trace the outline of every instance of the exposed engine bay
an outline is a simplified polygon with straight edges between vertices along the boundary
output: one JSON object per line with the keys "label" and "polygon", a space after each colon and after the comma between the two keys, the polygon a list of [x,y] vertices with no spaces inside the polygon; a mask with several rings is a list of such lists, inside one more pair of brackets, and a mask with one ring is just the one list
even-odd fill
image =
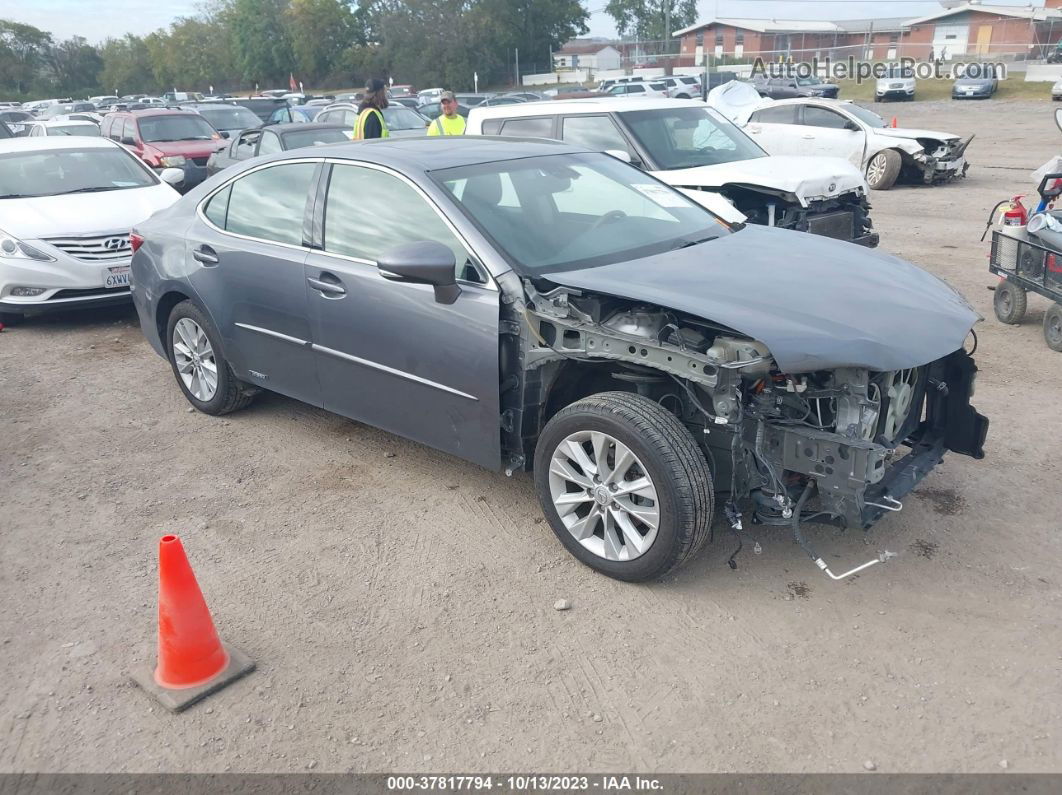
{"label": "exposed engine bay", "polygon": [[723,326],[660,307],[558,287],[539,293],[530,281],[523,281],[528,302],[519,310],[528,330],[521,357],[526,372],[523,399],[509,391],[506,430],[513,469],[531,457],[526,447],[548,410],[548,395],[578,367],[575,379],[588,392],[612,389],[633,391],[664,406],[682,420],[707,456],[716,492],[726,496],[726,514],[732,528],[741,532],[743,516],[758,524],[789,526],[819,566],[834,577],[808,548],[799,529],[801,522],[814,521],[867,530],[881,515],[902,509],[901,499],[939,462],[946,449],[980,458],[984,432],[969,402],[977,367],[963,349],[922,366],[887,372],[850,368],[799,373],[781,372],[764,344]]}
{"label": "exposed engine bay", "polygon": [[905,180],[927,184],[947,181],[965,177],[970,165],[963,156],[973,136],[963,139],[955,137],[945,139],[917,137],[906,146],[897,147],[903,158],[902,175]]}
{"label": "exposed engine bay", "polygon": [[771,194],[758,187],[727,185],[720,192],[754,224],[790,229],[852,242],[869,247],[878,246],[879,236],[873,229],[867,197],[862,192],[852,191],[829,198],[809,200],[804,207],[795,195],[783,193]]}

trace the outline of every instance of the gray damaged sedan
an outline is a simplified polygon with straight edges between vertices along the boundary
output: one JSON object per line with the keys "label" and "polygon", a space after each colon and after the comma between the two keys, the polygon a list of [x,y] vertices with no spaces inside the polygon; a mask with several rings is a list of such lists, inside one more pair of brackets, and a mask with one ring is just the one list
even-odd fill
{"label": "gray damaged sedan", "polygon": [[812,548],[803,528],[811,520],[864,530],[892,511],[948,451],[981,459],[988,422],[970,406],[977,368],[963,346],[978,316],[956,292],[934,276],[902,260],[839,241],[764,227],[729,227],[678,191],[618,159],[557,142],[476,137],[381,140],[287,152],[235,166],[204,183],[133,231],[132,293],[146,337],[169,364],[186,399],[201,412],[218,416],[244,407],[259,390],[272,390],[508,474],[531,469],[544,513],[562,544],[580,561],[612,577],[634,582],[659,577],[694,556],[711,537],[716,512],[740,539],[749,521],[790,530],[823,571],[839,578]]}

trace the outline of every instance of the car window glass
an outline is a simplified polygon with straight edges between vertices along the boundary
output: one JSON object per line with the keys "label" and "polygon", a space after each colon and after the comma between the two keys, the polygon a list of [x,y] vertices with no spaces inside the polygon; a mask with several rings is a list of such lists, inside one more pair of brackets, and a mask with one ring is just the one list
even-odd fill
{"label": "car window glass", "polygon": [[504,136],[541,137],[547,138],[552,135],[553,119],[548,117],[511,119],[504,122],[501,131]]}
{"label": "car window glass", "polygon": [[[396,176],[375,169],[338,165],[333,167],[326,198],[324,226],[324,246],[326,251],[375,262],[382,253],[397,245],[422,241],[435,241],[450,247],[454,254],[457,267],[461,270],[469,257],[468,252],[433,208],[418,191]],[[366,196],[372,196],[374,201],[365,201]]]}
{"label": "car window glass", "polygon": [[667,222],[675,222],[674,218],[655,200],[636,190],[617,190],[615,182],[604,174],[586,166],[572,166],[573,170],[577,176],[566,189],[553,194],[554,203],[559,213],[572,213],[599,218],[610,212],[620,211],[630,218],[649,218]]}
{"label": "car window glass", "polygon": [[204,213],[209,220],[217,227],[223,229],[226,227],[226,219],[232,186],[230,185],[212,197],[208,202],[204,209]]}
{"label": "car window glass", "polygon": [[261,134],[259,131],[241,135],[234,149],[233,158],[237,160],[242,160],[250,158],[255,155],[255,147]]}
{"label": "car window glass", "polygon": [[122,135],[122,138],[136,140],[136,126],[134,120],[131,118],[127,118],[125,122]]}
{"label": "car window glass", "polygon": [[101,135],[105,137],[111,137],[111,130],[113,119],[109,118],[104,118],[101,124]]}
{"label": "car window glass", "polygon": [[292,163],[261,169],[236,180],[232,186],[226,225],[226,230],[233,233],[261,239],[297,245],[303,243],[303,221],[306,201],[316,164],[312,163]]}
{"label": "car window glass", "polygon": [[807,126],[812,126],[835,129],[843,129],[847,121],[842,115],[834,111],[828,109],[815,106],[804,106],[804,124]]}
{"label": "car window glass", "polygon": [[343,116],[342,123],[347,126],[353,128],[357,125],[358,113],[352,110],[343,111]]}
{"label": "car window glass", "polygon": [[283,150],[279,137],[275,134],[270,132],[266,132],[262,134],[260,145],[258,149],[258,155],[264,155],[279,152]]}
{"label": "car window glass", "polygon": [[562,139],[567,142],[582,146],[597,151],[615,150],[628,151],[627,143],[611,118],[607,116],[587,116],[585,117],[564,117],[562,123]]}
{"label": "car window glass", "polygon": [[754,123],[769,123],[792,124],[796,123],[796,105],[780,105],[770,107],[757,111],[751,115],[750,121]]}
{"label": "car window glass", "polygon": [[482,125],[482,134],[487,135],[496,135],[500,133],[502,124],[502,120],[499,119],[485,120]]}
{"label": "car window glass", "polygon": [[629,85],[627,88],[627,93],[644,93],[646,88],[642,85]]}

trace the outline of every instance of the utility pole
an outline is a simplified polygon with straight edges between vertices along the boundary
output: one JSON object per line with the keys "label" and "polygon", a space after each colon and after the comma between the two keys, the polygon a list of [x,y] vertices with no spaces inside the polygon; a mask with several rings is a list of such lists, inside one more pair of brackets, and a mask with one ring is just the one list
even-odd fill
{"label": "utility pole", "polygon": [[521,85],[520,80],[519,55],[519,49],[515,47],[515,84],[518,88]]}
{"label": "utility pole", "polygon": [[664,0],[664,10],[665,32],[665,47],[670,43],[671,33],[670,19],[671,13],[671,6],[672,0]]}

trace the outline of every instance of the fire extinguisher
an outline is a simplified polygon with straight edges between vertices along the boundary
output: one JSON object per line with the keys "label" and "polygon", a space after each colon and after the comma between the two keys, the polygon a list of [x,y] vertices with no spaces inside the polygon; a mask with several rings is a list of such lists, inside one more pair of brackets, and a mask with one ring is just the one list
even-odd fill
{"label": "fire extinguisher", "polygon": [[1028,213],[1021,201],[1024,195],[1019,195],[1012,198],[1008,204],[1004,206],[1000,217],[1002,226],[1025,226],[1028,220]]}

